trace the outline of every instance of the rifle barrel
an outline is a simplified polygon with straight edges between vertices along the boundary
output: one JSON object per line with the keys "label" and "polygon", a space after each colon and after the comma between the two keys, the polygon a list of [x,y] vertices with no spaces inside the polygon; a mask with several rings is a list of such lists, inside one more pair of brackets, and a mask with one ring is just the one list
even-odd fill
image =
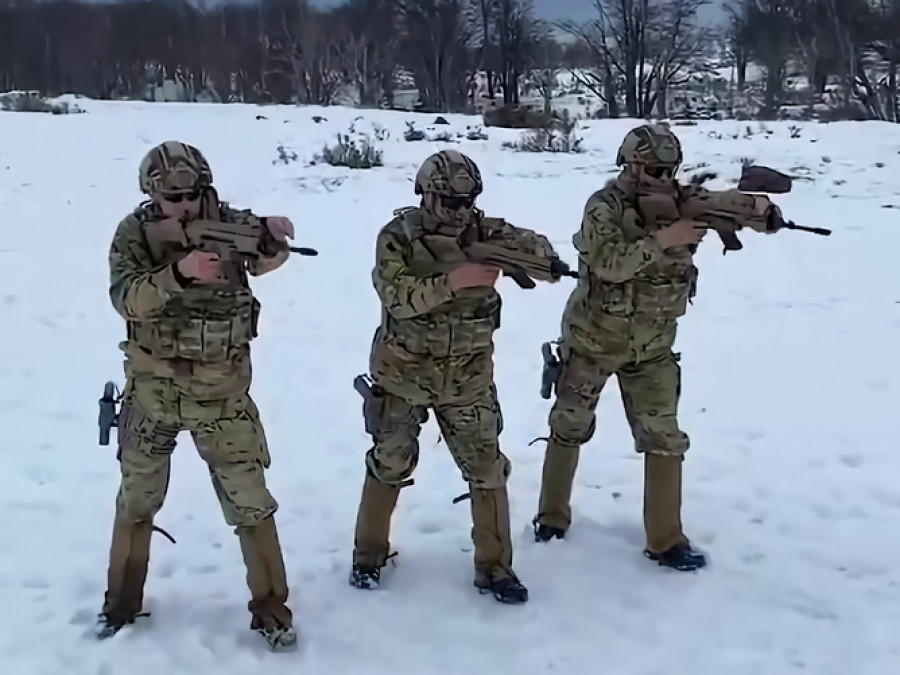
{"label": "rifle barrel", "polygon": [[787,221],[783,224],[785,228],[815,233],[824,236],[828,236],[833,232],[830,230],[825,228],[811,227],[798,225],[791,221]]}

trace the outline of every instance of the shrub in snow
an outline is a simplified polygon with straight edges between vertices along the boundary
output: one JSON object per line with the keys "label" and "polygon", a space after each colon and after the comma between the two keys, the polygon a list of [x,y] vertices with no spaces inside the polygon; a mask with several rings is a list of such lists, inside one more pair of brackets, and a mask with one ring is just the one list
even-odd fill
{"label": "shrub in snow", "polygon": [[456,142],[463,137],[469,140],[486,140],[488,137],[481,124],[470,124],[465,127],[465,131],[457,131],[444,117],[438,117],[434,122],[423,129],[418,129],[414,121],[406,121],[407,129],[404,135],[405,140],[411,142],[423,140],[433,141]]}
{"label": "shrub in snow", "polygon": [[466,126],[466,136],[467,140],[488,140],[488,134],[484,130],[483,125],[479,124],[472,124]]}
{"label": "shrub in snow", "polygon": [[379,125],[365,121],[362,117],[357,117],[350,126],[347,132],[337,134],[337,143],[330,145],[325,145],[314,161],[323,161],[333,166],[344,166],[356,169],[364,169],[382,165],[383,151],[380,145],[389,135],[387,130]]}
{"label": "shrub in snow", "polygon": [[576,132],[576,121],[570,118],[568,112],[564,110],[561,116],[554,115],[550,123],[545,127],[529,130],[522,133],[517,141],[503,143],[503,147],[522,152],[545,152],[578,153],[583,152],[581,145],[583,140]]}
{"label": "shrub in snow", "polygon": [[64,100],[52,99],[42,96],[36,91],[11,91],[0,95],[0,110],[15,112],[48,112],[54,114],[86,113],[77,103]]}
{"label": "shrub in snow", "polygon": [[449,125],[443,124],[433,124],[427,126],[425,129],[425,138],[430,141],[439,141],[454,142],[457,138],[457,133],[453,131]]}
{"label": "shrub in snow", "polygon": [[282,145],[277,146],[278,158],[272,162],[273,165],[280,161],[285,164],[288,164],[292,161],[298,161],[298,154],[292,150],[286,148]]}
{"label": "shrub in snow", "polygon": [[485,126],[491,126],[507,128],[517,128],[530,129],[545,128],[551,121],[551,116],[544,112],[512,105],[506,105],[502,107],[485,110],[482,115]]}
{"label": "shrub in snow", "polygon": [[403,136],[406,141],[419,141],[425,139],[425,132],[419,129],[415,129],[415,122],[406,121],[407,129]]}

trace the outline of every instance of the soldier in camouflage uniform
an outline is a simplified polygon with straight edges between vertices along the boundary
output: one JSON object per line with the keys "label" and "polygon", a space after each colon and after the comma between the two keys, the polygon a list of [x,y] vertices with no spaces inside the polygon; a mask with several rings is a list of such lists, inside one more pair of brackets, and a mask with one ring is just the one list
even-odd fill
{"label": "soldier in camouflage uniform", "polygon": [[250,593],[251,628],[263,634],[273,649],[290,648],[296,644],[282,554],[273,516],[278,505],[266,487],[264,472],[271,460],[257,408],[249,393],[251,381],[250,341],[256,336],[260,305],[249,288],[248,274],[258,276],[279,268],[288,258],[287,236],[293,237],[293,224],[284,216],[259,219],[266,227],[257,262],[243,263],[189,247],[181,223],[195,218],[248,223],[257,218],[252,212],[235,210],[217,199],[208,162],[196,148],[179,142],[165,142],[149,151],[139,167],[140,189],[151,197],[118,225],[110,250],[110,298],[115,309],[127,322],[127,340],[120,345],[125,353],[126,382],[118,425],[121,483],[117,497],[105,600],[98,628],[99,637],[107,637],[135,619],[141,608],[155,516],[162,507],[168,485],[171,455],[179,432],[187,429],[206,464],[227,524],[234,527],[242,550]]}
{"label": "soldier in camouflage uniform", "polygon": [[686,571],[705,566],[705,557],[691,548],[681,523],[682,461],[690,440],[676,422],[681,383],[679,355],[673,352],[677,318],[684,314],[695,289],[697,273],[692,256],[704,232],[703,223],[680,218],[663,227],[657,226],[659,198],[668,199],[677,215],[679,201],[690,194],[734,214],[741,225],[762,232],[772,232],[772,209],[777,209],[767,198],[730,190],[715,192],[692,186],[689,191],[673,178],[682,160],[681,144],[666,125],[641,125],[627,134],[618,152],[617,165],[624,167],[620,175],[588,199],[580,231],[572,238],[580,257],[580,279],[565,307],[559,344],[560,368],[555,388],[556,400],[549,415],[550,435],[546,450],[535,533],[538,542],[563,537],[571,522],[570,497],[580,449],[595,433],[595,408],[608,378],[616,374],[637,453],[644,453],[644,520],[646,536],[645,555],[659,564]]}
{"label": "soldier in camouflage uniform", "polygon": [[503,420],[493,379],[493,334],[499,325],[501,299],[494,287],[499,271],[496,267],[471,263],[428,244],[436,237],[459,243],[462,251],[467,238],[495,242],[509,248],[551,258],[557,257],[548,240],[535,232],[510,225],[500,218],[487,218],[474,204],[483,187],[479,169],[469,157],[451,149],[429,156],[416,175],[415,192],[422,196],[420,207],[400,209],[377,237],[373,283],[382,304],[382,320],[374,335],[369,365],[373,385],[363,390],[365,427],[375,444],[366,454],[366,474],[358,511],[350,584],[363,589],[376,588],[389,553],[390,522],[401,488],[412,483],[411,477],[419,458],[418,435],[432,408],[452,456],[469,488],[473,526],[475,586],[504,603],[526,602],[529,594],[513,572],[507,483],[511,464],[498,445]]}

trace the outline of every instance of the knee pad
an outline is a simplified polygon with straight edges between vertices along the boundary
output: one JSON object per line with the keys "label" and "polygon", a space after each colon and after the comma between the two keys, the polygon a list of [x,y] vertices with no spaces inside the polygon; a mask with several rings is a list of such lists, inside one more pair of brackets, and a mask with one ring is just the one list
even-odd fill
{"label": "knee pad", "polygon": [[596,416],[592,411],[575,409],[561,410],[554,408],[551,412],[549,422],[551,437],[565,445],[580,446],[590,441],[596,431]]}
{"label": "knee pad", "polygon": [[367,473],[380,482],[388,485],[401,486],[409,482],[418,462],[418,453],[405,453],[395,456],[386,457],[378,451],[377,446],[373,446],[366,454],[365,463]]}

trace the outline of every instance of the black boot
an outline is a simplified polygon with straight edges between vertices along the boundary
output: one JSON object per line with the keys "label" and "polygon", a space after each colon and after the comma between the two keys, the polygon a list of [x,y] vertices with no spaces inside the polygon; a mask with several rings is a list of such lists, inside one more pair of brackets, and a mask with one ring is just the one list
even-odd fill
{"label": "black boot", "polygon": [[508,604],[520,604],[528,601],[528,590],[515,576],[503,577],[496,579],[479,575],[474,584],[482,594],[488,593],[492,593],[497,601]]}
{"label": "black boot", "polygon": [[353,563],[349,579],[350,585],[362,589],[373,590],[378,588],[380,584],[380,568],[374,566],[357,563]]}
{"label": "black boot", "polygon": [[543,524],[538,524],[537,518],[533,521],[535,540],[537,542],[547,542],[554,538],[554,537],[561,540],[565,537],[565,532],[563,529]]}
{"label": "black boot", "polygon": [[704,555],[691,549],[690,545],[679,543],[662,553],[657,554],[645,549],[644,554],[650,560],[657,561],[660,566],[669,567],[681,571],[693,571],[705,567],[707,561]]}

